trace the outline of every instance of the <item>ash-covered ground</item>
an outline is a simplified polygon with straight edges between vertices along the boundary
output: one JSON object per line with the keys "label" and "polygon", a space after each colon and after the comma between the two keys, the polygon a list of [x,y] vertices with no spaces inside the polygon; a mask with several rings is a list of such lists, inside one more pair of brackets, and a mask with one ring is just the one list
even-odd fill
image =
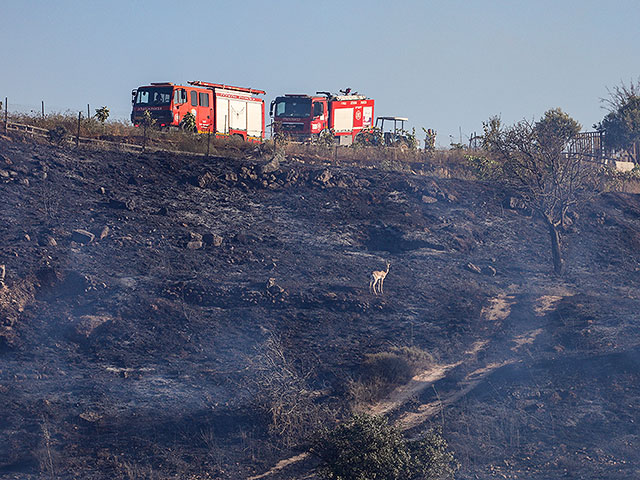
{"label": "ash-covered ground", "polygon": [[[416,169],[362,168],[266,157],[235,159],[66,149],[4,136],[0,140],[0,263],[7,267],[0,300],[0,478],[231,478],[313,478],[313,458],[295,457],[306,450],[302,440],[317,426],[341,419],[353,408],[387,415],[411,436],[438,424],[462,465],[457,478],[579,478],[626,479],[640,476],[640,348],[640,201],[636,194],[606,193],[586,207],[563,234],[569,271],[563,278],[553,277],[546,229],[496,186],[474,181],[431,177]],[[407,346],[429,353],[431,361],[407,383],[367,403],[357,389],[367,355]],[[369,293],[369,275],[390,261],[383,296]]]}

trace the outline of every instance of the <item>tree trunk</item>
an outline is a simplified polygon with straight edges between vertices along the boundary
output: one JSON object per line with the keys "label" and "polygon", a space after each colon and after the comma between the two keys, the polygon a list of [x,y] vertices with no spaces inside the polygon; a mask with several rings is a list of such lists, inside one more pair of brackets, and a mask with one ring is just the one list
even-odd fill
{"label": "tree trunk", "polygon": [[548,229],[551,241],[552,258],[554,267],[555,274],[559,276],[563,274],[565,265],[562,256],[560,240],[560,234],[557,226],[553,222],[549,217],[545,217],[548,227]]}

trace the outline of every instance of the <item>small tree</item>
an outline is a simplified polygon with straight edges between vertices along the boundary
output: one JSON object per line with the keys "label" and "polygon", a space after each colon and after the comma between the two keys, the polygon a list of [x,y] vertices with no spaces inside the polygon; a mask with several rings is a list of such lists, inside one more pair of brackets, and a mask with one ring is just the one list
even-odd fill
{"label": "small tree", "polygon": [[609,112],[599,124],[595,125],[597,130],[604,133],[604,146],[610,150],[624,150],[628,152],[634,162],[638,163],[638,146],[640,142],[640,80],[636,83],[632,82],[628,85],[622,84],[609,91],[609,98],[602,100]]}
{"label": "small tree", "polygon": [[50,142],[58,145],[62,145],[66,138],[67,133],[65,127],[61,125],[57,125],[57,126],[53,128],[48,130],[48,137]]}
{"label": "small tree", "polygon": [[510,127],[502,127],[499,117],[494,117],[484,124],[484,145],[495,166],[492,176],[520,195],[528,207],[537,212],[546,224],[550,236],[552,257],[555,273],[559,275],[564,272],[564,261],[562,253],[560,233],[567,220],[567,213],[572,209],[576,209],[594,194],[598,176],[593,164],[586,162],[580,152],[567,152],[566,147],[580,130],[580,124],[560,109],[554,109],[546,112],[540,120],[534,123],[524,120]]}
{"label": "small tree", "polygon": [[105,123],[109,116],[110,111],[109,110],[106,106],[104,106],[100,108],[95,110],[95,117],[103,124]]}
{"label": "small tree", "polygon": [[197,132],[196,118],[194,114],[188,111],[183,117],[180,124],[182,129],[187,132]]}
{"label": "small tree", "polygon": [[405,441],[398,429],[389,425],[385,417],[362,414],[356,414],[333,430],[324,430],[314,439],[312,452],[322,460],[319,472],[325,478],[336,480],[431,480],[452,478],[458,467],[452,452],[448,451],[448,446],[438,430],[431,430],[423,439],[416,441]]}

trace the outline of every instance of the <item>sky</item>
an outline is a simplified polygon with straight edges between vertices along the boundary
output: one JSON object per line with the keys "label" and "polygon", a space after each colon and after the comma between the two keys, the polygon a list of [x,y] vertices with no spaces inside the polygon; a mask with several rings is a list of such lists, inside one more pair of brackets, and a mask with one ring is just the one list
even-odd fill
{"label": "sky", "polygon": [[640,79],[640,1],[545,0],[449,0],[343,1],[262,0],[185,2],[157,0],[55,0],[2,0],[0,7],[0,98],[8,97],[9,110],[39,111],[44,100],[46,112],[74,112],[108,106],[114,119],[129,119],[131,90],[149,82],[202,80],[266,90],[266,104],[280,94],[338,90],[349,87],[376,100],[376,116],[407,116],[421,139],[423,127],[437,130],[437,145],[447,148],[451,142],[467,142],[472,133],[482,133],[482,122],[498,114],[506,124],[539,118],[547,109],[561,107],[588,130],[606,114],[601,101],[609,88]]}

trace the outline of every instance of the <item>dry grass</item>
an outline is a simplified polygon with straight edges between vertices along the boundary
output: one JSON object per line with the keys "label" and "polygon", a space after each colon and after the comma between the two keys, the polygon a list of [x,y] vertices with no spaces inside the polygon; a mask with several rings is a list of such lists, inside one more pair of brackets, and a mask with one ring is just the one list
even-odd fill
{"label": "dry grass", "polygon": [[[176,131],[161,131],[154,128],[148,128],[145,141],[143,128],[131,126],[127,121],[107,121],[103,123],[93,117],[88,119],[83,116],[80,121],[79,137],[113,142],[120,144],[146,145],[147,148],[185,152],[232,158],[261,158],[277,151],[282,153],[288,158],[309,163],[347,165],[447,178],[473,179],[475,176],[467,158],[472,152],[462,149],[426,151],[397,147],[376,147],[353,145],[348,147],[331,145],[324,143],[300,143],[279,140],[276,146],[271,138],[261,144],[247,143],[236,137],[220,137]],[[51,131],[65,129],[61,132],[69,138],[75,137],[78,131],[78,115],[69,112],[48,114],[44,117],[36,114],[11,114],[8,119],[14,123],[29,125]]]}

